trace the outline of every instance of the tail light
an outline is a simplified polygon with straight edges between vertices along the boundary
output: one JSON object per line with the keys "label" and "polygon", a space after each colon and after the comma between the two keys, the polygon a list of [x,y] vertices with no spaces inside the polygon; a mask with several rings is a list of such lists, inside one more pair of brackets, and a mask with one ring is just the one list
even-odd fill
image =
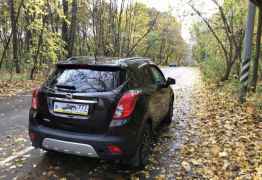
{"label": "tail light", "polygon": [[122,149],[120,147],[113,145],[109,145],[107,146],[110,153],[113,154],[122,154]]}
{"label": "tail light", "polygon": [[112,127],[121,126],[127,122],[127,118],[129,118],[132,114],[135,108],[137,100],[141,93],[139,92],[141,91],[128,91],[121,97],[118,103],[115,111],[113,116],[113,120],[111,122],[110,127]]}
{"label": "tail light", "polygon": [[38,99],[39,88],[35,88],[34,90],[33,88],[32,95],[32,104],[31,105],[32,109],[36,109],[35,110],[37,109],[39,104]]}
{"label": "tail light", "polygon": [[140,94],[140,92],[134,91],[129,91],[123,95],[119,101],[116,108],[113,118],[115,120],[122,120],[127,118],[130,117],[133,112],[135,108],[136,103]]}
{"label": "tail light", "polygon": [[37,139],[37,135],[36,134],[31,132],[30,134],[29,132],[29,136],[31,140],[31,141],[35,141]]}

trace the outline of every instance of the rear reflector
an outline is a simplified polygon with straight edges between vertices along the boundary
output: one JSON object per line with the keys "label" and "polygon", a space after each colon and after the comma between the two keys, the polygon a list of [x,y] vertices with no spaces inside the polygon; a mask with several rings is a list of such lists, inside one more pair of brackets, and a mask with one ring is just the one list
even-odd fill
{"label": "rear reflector", "polygon": [[129,121],[127,120],[112,120],[110,124],[110,127],[116,127],[123,126]]}
{"label": "rear reflector", "polygon": [[110,153],[113,154],[122,154],[122,149],[120,147],[113,145],[109,145],[107,146]]}
{"label": "rear reflector", "polygon": [[37,139],[37,135],[34,133],[29,133],[29,138],[30,136],[31,141],[35,141]]}

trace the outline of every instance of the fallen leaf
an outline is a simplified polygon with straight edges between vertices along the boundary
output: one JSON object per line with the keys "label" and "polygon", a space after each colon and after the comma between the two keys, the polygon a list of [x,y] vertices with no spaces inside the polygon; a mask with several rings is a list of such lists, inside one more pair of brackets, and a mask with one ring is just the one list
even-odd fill
{"label": "fallen leaf", "polygon": [[182,166],[186,171],[187,172],[191,171],[191,167],[189,163],[185,161],[183,161],[181,165],[182,165]]}

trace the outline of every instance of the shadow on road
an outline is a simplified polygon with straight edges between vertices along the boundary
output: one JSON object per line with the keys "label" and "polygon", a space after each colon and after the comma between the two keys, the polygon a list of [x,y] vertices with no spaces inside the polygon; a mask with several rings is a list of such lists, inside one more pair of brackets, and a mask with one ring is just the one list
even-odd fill
{"label": "shadow on road", "polygon": [[[136,169],[131,170],[127,167],[122,166],[120,163],[113,161],[106,161],[93,158],[83,157],[54,152],[45,152],[38,164],[32,166],[33,168],[25,175],[19,178],[20,179],[32,180],[37,179],[59,179],[63,178],[70,179],[105,179],[109,180],[122,179],[132,179],[136,178],[143,179],[147,179],[149,175],[150,177],[155,175],[159,173],[157,168],[152,168],[160,162],[152,160],[154,159],[160,159],[160,154],[153,153],[155,157],[152,157],[150,162],[148,166],[144,170],[140,170]],[[155,147],[163,145],[166,143],[161,136],[169,131],[169,128],[165,126],[161,126],[157,131],[158,136],[154,138],[154,143],[153,143]]]}

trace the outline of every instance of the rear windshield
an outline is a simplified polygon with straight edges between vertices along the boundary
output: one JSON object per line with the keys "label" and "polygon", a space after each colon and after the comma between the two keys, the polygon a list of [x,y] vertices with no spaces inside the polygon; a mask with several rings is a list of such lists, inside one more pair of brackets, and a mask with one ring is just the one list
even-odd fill
{"label": "rear windshield", "polygon": [[119,86],[121,82],[119,81],[120,71],[121,70],[108,70],[102,69],[104,70],[94,69],[73,69],[58,68],[51,76],[48,81],[47,84],[48,87],[53,89],[57,89],[62,91],[83,92],[103,92],[112,90]]}

